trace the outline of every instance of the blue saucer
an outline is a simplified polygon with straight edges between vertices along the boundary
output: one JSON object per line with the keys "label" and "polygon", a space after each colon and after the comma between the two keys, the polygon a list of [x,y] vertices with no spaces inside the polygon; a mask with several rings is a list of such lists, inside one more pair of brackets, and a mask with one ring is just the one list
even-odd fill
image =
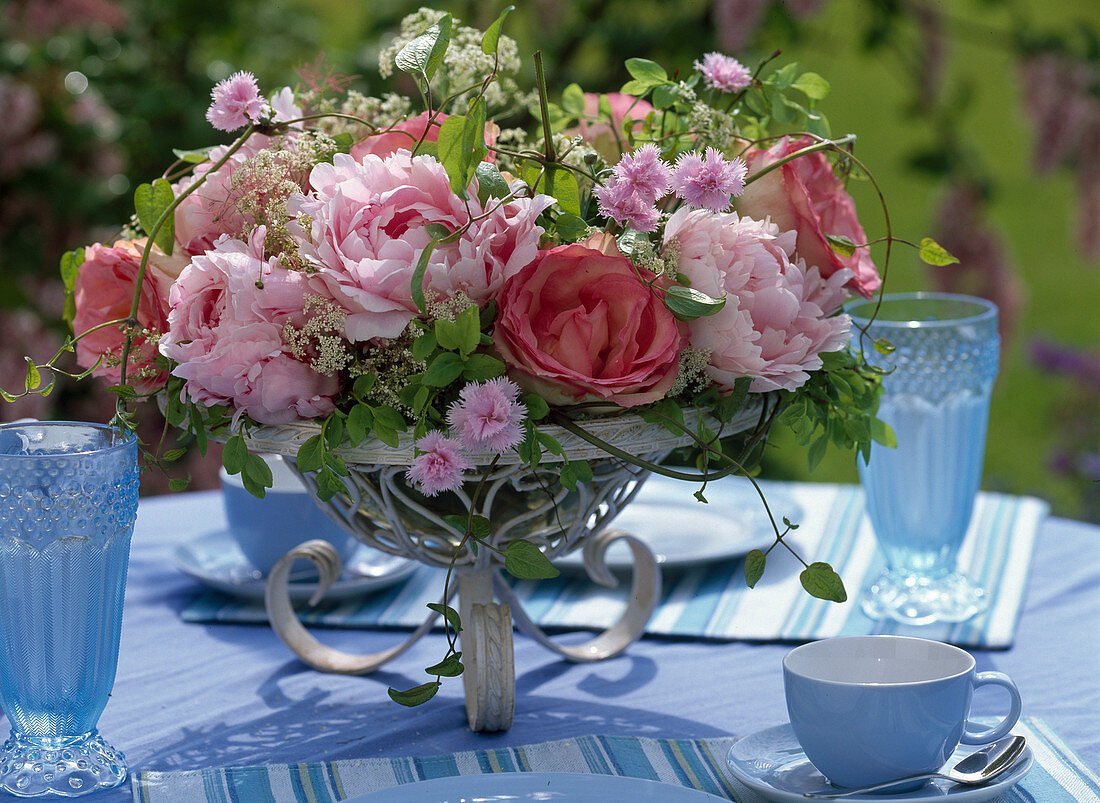
{"label": "blue saucer", "polygon": [[[217,529],[177,547],[174,555],[177,565],[182,571],[210,587],[227,594],[250,599],[263,599],[267,578],[245,558],[230,531]],[[344,566],[340,576],[323,598],[323,602],[335,601],[376,592],[408,577],[417,567],[417,562],[387,554],[360,543]],[[303,560],[303,569],[296,580],[293,572],[289,586],[291,598],[296,601],[310,599],[317,585],[317,573]]]}

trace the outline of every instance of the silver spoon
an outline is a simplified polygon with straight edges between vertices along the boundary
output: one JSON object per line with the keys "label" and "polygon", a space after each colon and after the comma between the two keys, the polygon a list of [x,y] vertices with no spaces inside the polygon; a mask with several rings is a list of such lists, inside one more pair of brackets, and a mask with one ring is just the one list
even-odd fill
{"label": "silver spoon", "polygon": [[846,789],[835,792],[807,792],[803,795],[810,798],[831,799],[843,798],[859,794],[877,791],[905,783],[934,778],[940,778],[964,785],[978,785],[989,782],[1013,766],[1016,758],[1022,753],[1026,740],[1022,735],[1009,735],[963,758],[950,771],[928,773],[863,787]]}

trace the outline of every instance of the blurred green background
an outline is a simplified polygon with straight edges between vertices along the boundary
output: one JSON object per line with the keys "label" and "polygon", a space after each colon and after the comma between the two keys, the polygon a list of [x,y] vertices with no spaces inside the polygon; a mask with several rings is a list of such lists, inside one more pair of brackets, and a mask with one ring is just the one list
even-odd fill
{"label": "blurred green background", "polygon": [[[706,51],[723,50],[751,66],[778,49],[777,65],[791,61],[825,76],[833,87],[823,106],[835,134],[858,133],[857,150],[885,192],[896,236],[912,240],[931,234],[964,258],[962,268],[932,269],[920,264],[910,249],[895,248],[886,285],[891,291],[945,287],[989,295],[1007,312],[1002,370],[994,398],[984,486],[1046,497],[1062,515],[1100,521],[1100,260],[1085,253],[1081,236],[1100,229],[1100,10],[1095,0],[958,0],[954,2],[903,0],[534,0],[520,4],[505,24],[529,67],[534,49],[544,52],[553,93],[574,80],[590,91],[616,90],[625,80],[624,59],[639,55],[685,70]],[[21,383],[24,353],[43,354],[61,336],[57,259],[64,250],[110,236],[129,218],[132,189],[171,162],[171,148],[197,148],[219,140],[203,118],[211,85],[239,68],[255,72],[264,88],[297,82],[297,69],[320,55],[339,72],[356,75],[355,87],[370,94],[387,88],[378,80],[377,52],[416,2],[323,0],[11,0],[0,6],[0,221],[0,315],[4,315],[0,383],[7,389]],[[0,417],[107,417],[103,392],[69,384],[50,397],[0,408]],[[1077,82],[1064,97],[1045,98],[1042,83],[1028,103],[1025,87],[1044,55],[1073,65]],[[807,479],[802,453],[780,435],[767,467],[772,475]],[[479,28],[492,22],[504,2],[442,2],[434,5]],[[885,233],[873,190],[867,181],[850,185],[870,237]],[[856,478],[851,456],[831,454],[810,479],[851,481]],[[191,463],[198,488],[215,482],[216,459]],[[1042,153],[1060,147],[1055,162],[1037,171],[1036,140]],[[1077,127],[1077,139],[1067,145],[1058,122]],[[1096,202],[1082,224],[1082,198]]]}

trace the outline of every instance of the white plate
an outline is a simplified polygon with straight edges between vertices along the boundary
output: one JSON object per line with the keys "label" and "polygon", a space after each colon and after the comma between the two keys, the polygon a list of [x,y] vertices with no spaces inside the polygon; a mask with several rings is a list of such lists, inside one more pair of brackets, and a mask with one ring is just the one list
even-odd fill
{"label": "white plate", "polygon": [[618,776],[566,773],[508,772],[476,775],[447,777],[405,784],[348,799],[343,803],[489,803],[493,801],[585,801],[629,801],[633,803],[702,803],[729,800],[697,790],[650,780]]}
{"label": "white plate", "polygon": [[[669,567],[684,567],[700,563],[727,560],[743,556],[754,549],[765,549],[773,543],[775,535],[759,495],[747,478],[730,476],[708,483],[704,493],[709,503],[699,502],[693,495],[698,485],[653,474],[634,498],[608,526],[634,534],[652,549],[659,564]],[[783,516],[797,522],[802,512],[787,492],[773,484],[764,483],[763,487],[770,508],[781,531]],[[614,542],[607,550],[607,563],[611,570],[624,570],[634,564],[627,544]],[[578,569],[583,567],[582,549],[554,559],[559,568]]]}
{"label": "white plate", "polygon": [[[230,595],[252,599],[262,599],[265,591],[265,577],[249,563],[228,530],[210,532],[177,547],[174,557],[179,568],[202,583]],[[323,601],[335,601],[378,591],[403,579],[413,572],[418,564],[403,558],[392,556],[364,545],[358,545],[338,579],[325,595]],[[316,588],[316,572],[309,578],[296,581],[292,578],[289,585],[291,598],[296,601],[308,600]]]}
{"label": "white plate", "polygon": [[[836,791],[808,760],[797,741],[788,723],[746,736],[733,745],[727,755],[727,766],[732,776],[764,796],[767,800],[779,803],[806,803],[805,792]],[[842,799],[854,803],[870,801],[881,803],[914,803],[948,797],[952,803],[979,803],[990,800],[1020,781],[1029,770],[1033,762],[1032,750],[1025,746],[1022,763],[1015,770],[992,783],[979,787],[965,787],[940,779],[933,779],[917,790],[893,794],[886,792],[856,795]],[[963,744],[948,761],[949,767],[977,748]]]}

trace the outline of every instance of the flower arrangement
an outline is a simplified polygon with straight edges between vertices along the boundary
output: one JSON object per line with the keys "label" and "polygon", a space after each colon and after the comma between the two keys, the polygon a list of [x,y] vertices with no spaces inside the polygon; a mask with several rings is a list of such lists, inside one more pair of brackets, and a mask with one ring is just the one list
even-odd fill
{"label": "flower arrangement", "polygon": [[[313,419],[318,429],[297,454],[298,469],[315,473],[321,499],[343,492],[340,447],[373,438],[396,449],[403,432],[416,444],[406,480],[427,497],[449,493],[480,471],[471,454],[518,452],[524,463],[555,462],[564,488],[592,478],[586,462],[567,459],[546,424],[582,433],[591,415],[635,415],[693,440],[700,501],[708,480],[730,473],[751,474],[769,427],[791,427],[815,464],[830,444],[867,454],[872,440],[889,443],[893,435],[875,416],[880,378],[856,343],[841,304],[853,294],[870,297],[882,282],[845,181],[870,176],[851,151],[854,136],[833,138],[817,104],[829,91],[822,76],[766,61],[752,71],[723,53],[701,54],[685,78],[643,58],[626,62],[631,79],[616,92],[594,94],[570,84],[552,101],[537,53],[533,93],[519,88],[517,46],[501,32],[508,9],[482,34],[435,10],[411,15],[381,59],[383,77],[400,70],[416,94],[369,97],[349,89],[345,77],[314,71],[301,87],[264,94],[251,74],[240,72],[215,86],[207,118],[215,129],[236,134],[233,143],[183,152],[159,179],[137,187],[134,218],[116,242],[69,251],[62,259],[76,357],[85,373],[107,378],[120,398],[119,420],[132,421],[132,400],[162,398],[169,420],[204,449],[209,436],[224,440],[223,464],[260,497],[272,479],[263,459],[248,453],[244,436],[257,426]],[[557,573],[536,547],[518,540],[506,546],[507,569],[527,578]],[[816,597],[844,601],[844,585],[828,565],[814,562],[803,571],[803,586]],[[738,438],[722,427],[750,403],[760,405],[759,426]],[[42,371],[60,371],[56,358],[29,366],[25,391],[44,391]],[[481,523],[471,513],[456,551],[478,547]],[[416,690],[390,693],[401,703],[421,702],[438,688],[438,679]],[[746,580],[752,586],[765,570],[766,550],[746,560]],[[918,246],[925,261],[946,264],[950,256],[927,238]],[[444,665],[461,671],[453,643]],[[685,422],[684,410],[699,410],[698,424]],[[785,520],[774,546],[796,525]],[[894,241],[887,216],[886,255]],[[442,605],[456,630],[458,613]]]}

